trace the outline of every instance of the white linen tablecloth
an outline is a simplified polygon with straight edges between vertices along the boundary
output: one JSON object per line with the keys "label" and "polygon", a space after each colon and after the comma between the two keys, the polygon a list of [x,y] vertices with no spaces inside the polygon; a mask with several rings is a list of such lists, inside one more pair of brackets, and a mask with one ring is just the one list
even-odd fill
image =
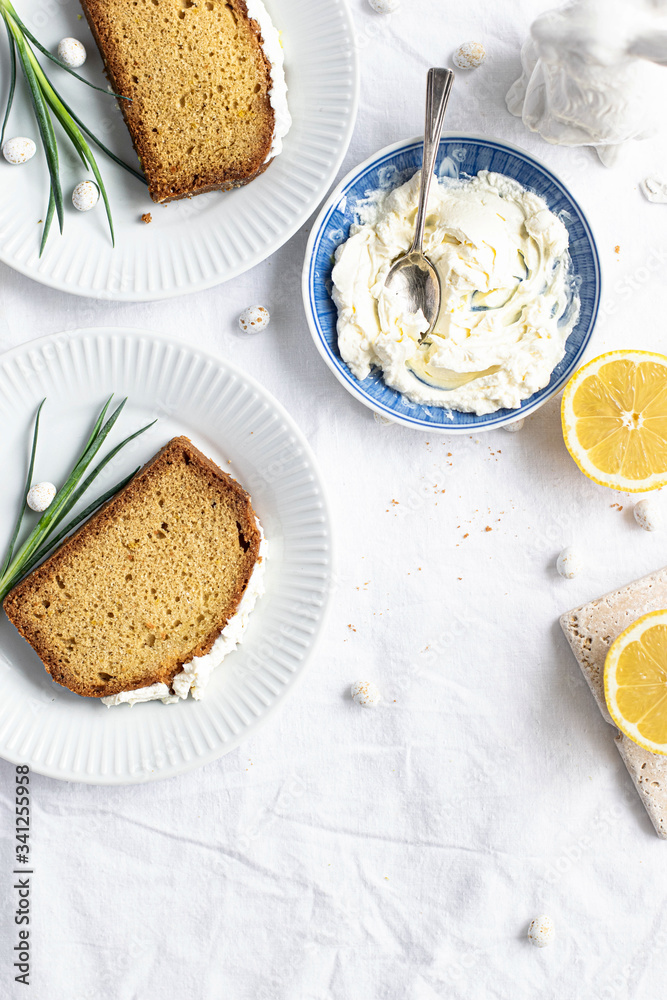
{"label": "white linen tablecloth", "polygon": [[[556,622],[560,613],[666,563],[667,535],[642,532],[633,521],[631,499],[596,486],[580,475],[562,443],[557,398],[529,419],[521,432],[445,438],[378,424],[328,373],[310,339],[300,301],[300,275],[309,225],[272,258],[245,275],[208,292],[161,303],[128,305],[88,301],[52,291],[0,266],[0,349],[49,333],[88,326],[123,325],[163,331],[226,356],[256,376],[295,416],[319,458],[332,500],[337,557],[334,600],[324,640],[299,692],[255,739],[216,762],[179,778],[137,787],[106,788],[63,783],[33,775],[32,986],[13,983],[13,765],[0,761],[3,903],[0,909],[0,997],[46,1000],[395,1000],[535,1000],[655,1000],[665,995],[667,848],[655,835]],[[488,49],[484,67],[457,75],[446,126],[499,136],[531,150],[562,176],[589,216],[601,253],[605,281],[601,319],[588,357],[622,346],[665,351],[667,207],[646,203],[637,185],[644,175],[667,170],[665,138],[635,145],[620,168],[606,171],[591,150],[554,149],[530,134],[505,110],[504,95],[519,72],[519,45],[544,1],[408,0],[390,17],[377,16],[364,0],[353,0],[363,86],[358,124],[341,174],[385,144],[422,132],[425,74],[429,65],[448,65],[459,42],[479,39]],[[264,303],[273,313],[270,329],[252,338],[236,331],[237,314],[250,303]],[[375,679],[385,698],[374,712],[356,707],[347,692],[355,679]],[[571,582],[556,576],[555,557],[567,543],[582,549],[586,570]],[[542,951],[526,942],[527,924],[541,912],[556,922],[557,941]]]}

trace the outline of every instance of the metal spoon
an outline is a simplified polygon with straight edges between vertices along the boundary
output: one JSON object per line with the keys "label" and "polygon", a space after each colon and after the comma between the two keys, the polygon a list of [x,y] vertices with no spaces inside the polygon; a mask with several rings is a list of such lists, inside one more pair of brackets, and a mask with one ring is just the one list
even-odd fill
{"label": "metal spoon", "polygon": [[[431,68],[428,73],[423,160],[420,191],[413,243],[407,252],[395,261],[386,277],[382,293],[382,311],[386,310],[388,302],[393,299],[395,312],[406,316],[415,315],[421,310],[430,327],[419,340],[424,341],[434,329],[439,315],[442,293],[439,275],[436,268],[424,253],[423,246],[428,200],[446,109],[455,75],[448,69]],[[438,367],[436,380],[422,364],[415,373],[421,380],[444,390],[453,390],[473,380],[497,372],[500,366],[494,366],[483,371],[461,372]]]}
{"label": "metal spoon", "polygon": [[446,109],[455,75],[448,69],[431,68],[428,73],[423,161],[419,199],[413,243],[407,252],[396,260],[386,277],[382,295],[393,298],[400,314],[415,315],[421,310],[430,326],[425,336],[434,328],[440,310],[441,294],[440,278],[435,267],[423,252],[423,245],[428,199]]}

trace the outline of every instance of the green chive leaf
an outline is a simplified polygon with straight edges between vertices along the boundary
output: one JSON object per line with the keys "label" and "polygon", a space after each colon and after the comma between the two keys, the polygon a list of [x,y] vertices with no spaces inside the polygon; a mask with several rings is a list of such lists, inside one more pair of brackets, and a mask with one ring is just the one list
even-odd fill
{"label": "green chive leaf", "polygon": [[6,128],[13,102],[16,82],[16,54],[14,38],[7,23],[5,22],[8,37],[10,54],[10,85],[6,109],[0,133],[0,147],[3,145]]}
{"label": "green chive leaf", "polygon": [[27,498],[32,482],[38,437],[40,416],[45,400],[43,398],[38,407],[36,414],[31,452],[22,503],[12,536],[9,545],[6,557],[0,572],[0,577],[4,575],[11,562],[14,548],[27,507]]}
{"label": "green chive leaf", "polygon": [[45,220],[39,254],[40,258],[43,253],[51,226],[52,221],[55,209],[55,201],[53,187],[50,185],[49,201]]}
{"label": "green chive leaf", "polygon": [[64,217],[64,210],[62,192],[59,176],[59,164],[57,143],[53,126],[41,88],[30,60],[30,52],[23,37],[10,17],[7,22],[15,40],[19,59],[29,88],[35,115],[43,145],[51,180],[60,230],[62,232]]}
{"label": "green chive leaf", "polygon": [[113,397],[108,398],[79,457],[68,477],[49,507],[42,515],[35,527],[15,554],[14,549],[25,509],[27,493],[31,483],[37,442],[37,434],[42,403],[37,413],[30,464],[24,496],[24,501],[0,576],[0,602],[5,597],[12,587],[43,559],[50,550],[95,510],[109,499],[135,475],[137,470],[72,518],[68,525],[55,534],[56,530],[106,466],[127,444],[154,425],[155,420],[126,437],[108,453],[84,479],[84,475],[117,421],[126,403],[123,399],[110,416],[106,417]]}

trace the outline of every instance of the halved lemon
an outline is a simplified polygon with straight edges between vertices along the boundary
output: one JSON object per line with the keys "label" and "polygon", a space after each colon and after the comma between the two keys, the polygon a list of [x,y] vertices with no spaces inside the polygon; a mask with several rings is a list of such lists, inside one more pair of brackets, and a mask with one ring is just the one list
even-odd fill
{"label": "halved lemon", "polygon": [[567,385],[563,394],[561,414],[565,444],[580,469],[595,482],[614,489],[631,492],[643,492],[658,488],[667,483],[667,356],[649,352],[628,350],[612,352],[600,356],[578,370]]}
{"label": "halved lemon", "polygon": [[607,706],[615,724],[626,736],[649,751],[660,754],[667,754],[667,610],[659,610],[645,615],[637,620],[614,641],[606,657],[604,671],[604,687]]}

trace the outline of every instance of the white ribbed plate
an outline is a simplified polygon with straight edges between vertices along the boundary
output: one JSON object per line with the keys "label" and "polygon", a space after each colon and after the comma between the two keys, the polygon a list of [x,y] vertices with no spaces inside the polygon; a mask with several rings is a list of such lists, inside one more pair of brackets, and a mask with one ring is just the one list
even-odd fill
{"label": "white ribbed plate", "polygon": [[61,484],[88,432],[96,409],[111,392],[130,398],[112,435],[115,442],[157,416],[158,423],[119,454],[100,485],[109,487],[150,457],[174,435],[183,434],[249,490],[270,545],[265,591],[250,619],[243,644],[213,673],[205,699],[164,706],[160,702],[106,709],[98,700],[78,697],[52,681],[37,656],[0,611],[0,756],[55,778],[92,783],[126,784],[175,775],[220,757],[253,734],[276,711],[302,675],[323,623],[330,581],[330,521],[321,481],[307,442],[286,412],[259,384],[227,362],[174,341],[136,330],[110,329],[69,332],[40,339],[0,356],[0,467],[4,470],[0,506],[0,552],[5,552],[25,473],[31,426],[37,402],[45,396],[35,478]]}
{"label": "white ribbed plate", "polygon": [[[78,213],[70,203],[74,184],[88,176],[63,139],[59,141],[65,202],[65,227],[61,237],[55,222],[43,257],[37,257],[48,197],[47,171],[23,79],[18,79],[16,100],[6,135],[32,135],[38,142],[38,153],[27,165],[11,166],[0,156],[0,260],[37,281],[66,292],[97,298],[127,301],[155,300],[207,288],[245,272],[281,247],[313,213],[331,185],[349,145],[357,110],[358,72],[352,22],[345,0],[264,0],[267,8],[282,35],[293,125],[281,153],[262,176],[246,187],[227,193],[210,193],[162,207],[153,204],[144,186],[92,146],[110,196],[117,243],[112,249],[102,203],[88,213]],[[105,85],[101,59],[76,0],[15,1],[16,10],[43,45],[55,49],[62,36],[80,37],[88,51],[88,60],[80,72],[93,83]],[[91,90],[52,64],[47,68],[52,80],[78,114],[110,149],[134,166],[137,160],[115,99]],[[8,79],[8,60],[5,31],[0,39],[0,98],[3,112]],[[153,221],[146,226],[139,217],[150,211]]]}

